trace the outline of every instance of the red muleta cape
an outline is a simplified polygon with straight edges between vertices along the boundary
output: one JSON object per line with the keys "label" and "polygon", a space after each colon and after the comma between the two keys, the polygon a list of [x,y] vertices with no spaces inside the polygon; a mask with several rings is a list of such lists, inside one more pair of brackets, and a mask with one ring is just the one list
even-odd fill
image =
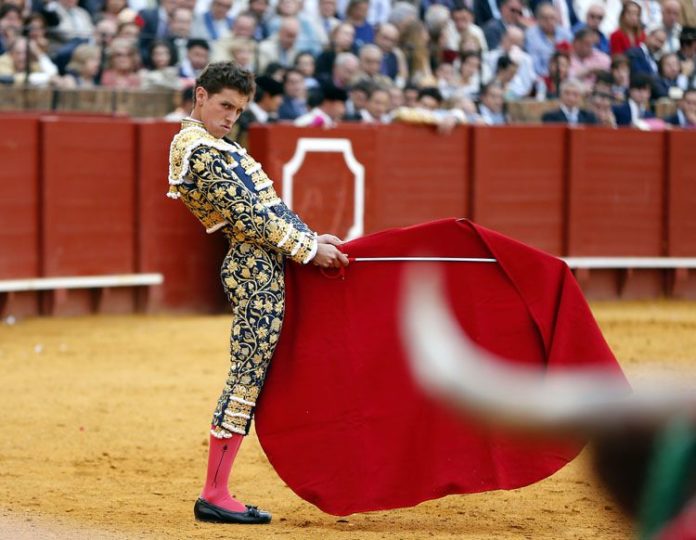
{"label": "red muleta cape", "polygon": [[[345,269],[343,279],[331,279],[314,266],[287,265],[287,309],[282,333],[257,410],[256,429],[262,446],[279,475],[296,494],[328,513],[336,515],[403,507],[450,494],[517,488],[541,480],[561,468],[578,454],[584,442],[526,440],[464,420],[424,393],[412,377],[399,334],[400,275],[410,262],[355,262]],[[465,220],[450,219],[377,233],[347,243],[341,249],[352,257],[436,256],[441,257],[495,257],[498,263],[438,263],[445,278],[452,308],[462,327],[475,342],[499,356],[515,362],[556,370],[593,365],[620,373],[620,368],[606,343],[572,274],[561,260]]]}

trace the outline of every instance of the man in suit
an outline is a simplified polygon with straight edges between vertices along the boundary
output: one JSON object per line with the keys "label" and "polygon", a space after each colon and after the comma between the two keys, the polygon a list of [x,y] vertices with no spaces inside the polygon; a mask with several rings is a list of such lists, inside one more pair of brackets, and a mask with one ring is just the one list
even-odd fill
{"label": "man in suit", "polygon": [[284,17],[281,22],[279,27],[277,33],[260,43],[258,51],[258,62],[257,71],[262,73],[270,63],[277,62],[286,67],[291,67],[298,53],[297,45],[297,41],[300,31],[300,23],[296,17]]}
{"label": "man in suit", "polygon": [[194,19],[192,34],[195,38],[205,39],[212,44],[218,40],[227,36],[231,33],[233,25],[233,18],[228,14],[232,8],[233,4],[232,0],[212,0],[209,11],[197,14]]}
{"label": "man in suit", "polygon": [[529,7],[533,13],[536,13],[539,5],[543,3],[548,3],[555,7],[559,15],[559,24],[564,28],[569,31],[577,24],[580,22],[580,18],[578,17],[574,8],[573,0],[531,0],[529,3]]}
{"label": "man in suit", "polygon": [[147,52],[151,43],[156,39],[163,39],[167,37],[169,33],[169,20],[178,6],[177,0],[160,0],[158,7],[140,11],[139,15],[143,23],[140,35],[140,47],[143,58],[147,58]]}
{"label": "man in suit", "polygon": [[560,85],[560,100],[561,104],[559,109],[548,111],[542,115],[542,123],[564,123],[572,126],[582,124],[592,125],[597,124],[597,118],[593,113],[580,108],[583,95],[583,85],[580,81],[573,79],[567,79]]}
{"label": "man in suit", "polygon": [[659,73],[657,58],[666,41],[666,32],[662,26],[651,26],[646,33],[646,41],[635,47],[628,49],[625,54],[629,58],[631,74],[645,74],[657,78]]}
{"label": "man in suit", "polygon": [[618,126],[635,126],[641,120],[655,118],[654,114],[649,110],[649,101],[651,93],[652,83],[652,78],[648,75],[642,74],[638,74],[631,77],[629,88],[629,97],[625,103],[613,107],[613,112]]}
{"label": "man in suit", "polygon": [[678,103],[678,108],[677,113],[665,119],[668,123],[678,127],[689,129],[696,129],[696,88],[693,87],[686,90]]}
{"label": "man in suit", "polygon": [[489,20],[483,27],[484,33],[489,50],[497,48],[508,27],[513,26],[517,26],[523,29],[521,22],[523,15],[523,3],[519,0],[503,0],[500,7],[500,18],[494,18]]}

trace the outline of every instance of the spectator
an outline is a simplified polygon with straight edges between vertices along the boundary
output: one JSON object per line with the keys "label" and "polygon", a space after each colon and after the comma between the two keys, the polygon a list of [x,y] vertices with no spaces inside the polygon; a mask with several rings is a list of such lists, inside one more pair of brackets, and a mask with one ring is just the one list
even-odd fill
{"label": "spectator", "polygon": [[431,69],[429,49],[429,37],[425,26],[419,21],[412,21],[405,26],[400,35],[400,49],[404,52],[409,73],[409,82],[422,86],[426,86],[430,84],[434,84],[435,80]]}
{"label": "spectator", "polygon": [[652,81],[650,77],[643,74],[638,74],[631,77],[629,88],[629,96],[627,102],[613,107],[613,111],[618,126],[635,126],[639,125],[641,120],[654,118],[654,114],[649,110],[649,102],[651,93]]}
{"label": "spectator", "polygon": [[560,93],[560,87],[563,82],[569,79],[570,57],[566,52],[558,51],[554,53],[549,62],[549,71],[548,75],[542,78],[543,89],[540,93],[544,95],[536,98],[554,99],[559,97]]}
{"label": "spectator", "polygon": [[187,87],[181,91],[180,102],[179,106],[175,108],[175,110],[167,114],[164,118],[165,121],[175,122],[179,122],[190,115],[193,108],[193,97],[194,91],[193,87]]}
{"label": "spectator", "polygon": [[482,65],[480,57],[477,53],[470,52],[463,54],[460,62],[459,73],[460,78],[458,87],[453,94],[452,98],[459,99],[465,98],[472,100],[478,99],[483,82],[482,79]]}
{"label": "spectator", "polygon": [[595,48],[606,54],[610,54],[610,47],[609,40],[601,28],[602,21],[604,20],[606,11],[602,4],[595,3],[590,5],[587,11],[585,22],[580,22],[573,27],[573,34],[584,28],[588,28],[594,31],[597,37]]}
{"label": "spectator", "polygon": [[151,45],[150,50],[145,62],[146,68],[141,74],[141,87],[145,90],[160,90],[165,89],[178,90],[182,87],[180,79],[174,50],[169,42],[165,40],[156,40]]}
{"label": "spectator", "polygon": [[97,79],[100,69],[101,57],[102,51],[100,47],[88,44],[82,44],[74,48],[71,59],[66,68],[67,73],[64,79],[64,88],[94,88],[97,84]]}
{"label": "spectator", "polygon": [[248,43],[248,49],[250,46],[252,56],[250,61],[243,64],[253,66],[255,61],[257,45],[254,40],[254,36],[256,25],[256,20],[254,16],[248,13],[241,13],[234,19],[231,33],[226,36],[219,39],[212,44],[211,57],[211,61],[215,62],[220,61],[229,61],[232,57],[232,49],[238,49],[240,43]]}
{"label": "spectator", "polygon": [[405,102],[403,89],[393,86],[388,89],[390,96],[390,113],[395,109],[403,106]]}
{"label": "spectator", "polygon": [[472,38],[479,42],[479,49],[483,52],[488,52],[488,45],[483,31],[480,26],[474,24],[474,14],[472,10],[468,8],[464,0],[454,0],[451,15],[455,30],[458,34],[457,38],[457,42],[461,45],[464,38]]}
{"label": "spectator", "polygon": [[315,16],[315,24],[319,29],[319,37],[323,48],[329,47],[333,31],[341,22],[336,16],[336,0],[319,0],[318,5],[318,10]]}
{"label": "spectator", "polygon": [[630,65],[628,59],[623,55],[615,55],[611,62],[611,73],[614,83],[614,87],[612,93],[617,101],[621,102],[625,101],[628,92],[630,79]]}
{"label": "spectator", "polygon": [[35,42],[41,51],[46,54],[49,54],[50,42],[47,36],[47,27],[46,18],[43,13],[37,12],[32,12],[27,21],[28,31],[28,36],[31,41]]}
{"label": "spectator", "polygon": [[681,63],[676,53],[667,53],[660,58],[659,65],[659,76],[655,90],[655,98],[660,98],[667,97],[673,99],[679,99],[688,86],[688,81],[685,75],[681,74]]}
{"label": "spectator", "polygon": [[391,13],[391,0],[369,0],[369,4],[367,18],[367,22],[373,27],[383,24],[387,22]]}
{"label": "spectator", "polygon": [[132,41],[122,38],[115,38],[107,52],[107,67],[102,76],[101,82],[102,86],[109,88],[122,89],[136,89],[141,87],[141,78],[138,71],[140,67],[140,61],[138,52]]}
{"label": "spectator", "polygon": [[363,123],[378,124],[385,124],[390,121],[388,112],[391,108],[391,98],[387,88],[376,86],[372,89],[364,109],[360,112]]}
{"label": "spectator", "polygon": [[408,78],[408,70],[404,54],[397,46],[399,35],[398,29],[394,25],[387,23],[383,23],[378,29],[375,36],[375,43],[383,53],[382,63],[380,69],[380,73],[388,77],[395,84],[402,87]]}
{"label": "spectator", "polygon": [[666,118],[666,122],[672,125],[688,129],[696,129],[696,88],[692,87],[685,91],[678,103],[678,111],[672,116]]}
{"label": "spectator", "polygon": [[578,31],[575,35],[573,42],[573,49],[570,58],[569,77],[578,79],[585,84],[587,89],[592,87],[597,72],[610,70],[611,60],[609,56],[594,47],[598,38],[595,32],[589,28],[585,28]]}
{"label": "spectator", "polygon": [[646,40],[638,46],[628,49],[625,54],[630,63],[631,74],[643,73],[657,79],[658,73],[657,57],[664,45],[666,38],[665,30],[660,26],[649,28],[646,36]]}
{"label": "spectator", "polygon": [[302,72],[296,69],[291,69],[286,72],[283,84],[284,94],[282,102],[278,110],[278,117],[282,120],[293,120],[307,113],[307,95],[306,80]]}
{"label": "spectator", "polygon": [[352,25],[355,30],[355,34],[354,47],[358,50],[365,44],[374,43],[374,28],[367,20],[369,5],[369,0],[350,0],[346,12],[346,22]]}
{"label": "spectator", "polygon": [[330,74],[333,69],[335,60],[338,55],[344,52],[354,52],[353,43],[355,39],[355,30],[353,26],[347,23],[341,23],[334,28],[331,36],[330,47],[319,55],[316,62],[316,71],[317,75]]}
{"label": "spectator", "polygon": [[590,98],[590,108],[597,119],[597,126],[616,128],[617,126],[615,117],[612,110],[612,95],[595,91]]}
{"label": "spectator", "polygon": [[672,52],[676,53],[680,47],[680,43],[679,39],[682,30],[682,26],[679,21],[681,13],[681,5],[679,0],[663,0],[662,7],[662,25],[666,34],[666,40],[661,53],[666,54]]}
{"label": "spectator", "polygon": [[268,76],[276,80],[277,82],[282,83],[288,68],[277,62],[272,62],[267,65],[265,70],[260,74]]}
{"label": "spectator", "polygon": [[431,64],[435,70],[439,64],[444,61],[452,61],[453,57],[447,58],[450,51],[458,51],[459,47],[459,35],[455,28],[450,16],[450,12],[444,5],[438,4],[432,4],[427,10],[424,15],[424,23],[429,36]]}
{"label": "spectator", "polygon": [[536,9],[537,24],[531,27],[526,31],[525,44],[526,50],[532,58],[536,74],[541,77],[548,75],[548,66],[549,60],[555,51],[557,44],[565,41],[570,43],[572,36],[568,30],[558,24],[558,18],[556,9],[549,3],[540,3]]}
{"label": "spectator", "polygon": [[387,76],[380,74],[383,58],[383,54],[381,50],[377,45],[371,44],[366,44],[361,48],[359,54],[360,72],[356,78],[366,80],[373,84],[386,87],[392,84],[391,80]]}
{"label": "spectator", "polygon": [[418,20],[418,11],[414,5],[407,1],[402,0],[394,3],[387,21],[397,27],[400,33],[410,24]]}
{"label": "spectator", "polygon": [[493,83],[489,83],[482,88],[481,99],[478,108],[478,112],[484,124],[489,125],[503,125],[508,123],[504,108],[504,90],[500,85]]}
{"label": "spectator", "polygon": [[542,116],[542,123],[561,123],[573,126],[580,124],[585,124],[592,125],[597,123],[597,119],[594,113],[580,108],[583,97],[584,86],[581,82],[573,79],[569,79],[560,84],[560,108],[558,109],[545,112]]}
{"label": "spectator", "polygon": [[416,106],[418,99],[419,89],[414,85],[410,84],[405,87],[403,91],[404,99],[403,106],[409,108],[417,107]]}
{"label": "spectator", "polygon": [[530,0],[529,5],[530,9],[536,14],[539,6],[544,3],[552,3],[558,14],[558,24],[563,28],[570,33],[572,27],[576,25],[580,20],[575,11],[573,0]]}
{"label": "spectator", "polygon": [[261,76],[256,78],[256,89],[254,100],[250,103],[234,125],[231,132],[230,137],[243,146],[247,147],[248,133],[249,127],[253,124],[266,124],[276,122],[278,118],[278,110],[282,102],[283,90],[283,85],[277,81],[267,76]]}
{"label": "spectator", "polygon": [[633,0],[627,0],[624,4],[619,17],[619,27],[610,37],[610,47],[611,55],[624,54],[629,48],[638,46],[645,41],[645,35],[642,29],[641,20],[642,7]]}
{"label": "spectator", "polygon": [[310,52],[304,51],[306,52],[299,53],[295,59],[294,68],[300,72],[304,76],[305,82],[305,86],[309,89],[317,87],[319,84],[315,76],[315,70],[316,64],[315,57]]}
{"label": "spectator", "polygon": [[10,4],[0,5],[0,54],[7,52],[15,39],[21,35],[22,29],[22,18],[20,10],[15,6]]}
{"label": "spectator", "polygon": [[[248,8],[249,8],[247,13],[254,18],[254,35],[249,37],[257,41],[262,41],[266,39],[271,35],[267,25],[268,19],[269,4],[268,0],[249,0]],[[247,37],[244,36],[233,28],[233,33],[240,36]]]}
{"label": "spectator", "polygon": [[690,86],[694,86],[694,77],[696,61],[696,27],[690,27],[684,26],[680,36],[680,48],[678,55],[682,63],[682,72],[690,82]]}
{"label": "spectator", "polygon": [[310,51],[317,56],[322,51],[322,44],[318,30],[313,22],[306,16],[300,12],[300,4],[299,0],[279,0],[276,9],[276,15],[268,21],[268,29],[272,35],[279,31],[282,20],[288,18],[295,18],[299,24],[299,29],[295,44],[296,49],[302,51]]}
{"label": "spectator", "polygon": [[97,20],[110,19],[118,23],[119,14],[123,11],[128,8],[127,0],[104,0],[102,9],[99,13],[96,18]]}
{"label": "spectator", "polygon": [[[140,27],[135,20],[131,20],[126,18],[119,23],[117,28],[116,37],[128,39],[132,41],[138,42],[140,38]],[[127,13],[126,9],[121,13]]]}
{"label": "spectator", "polygon": [[211,44],[231,34],[234,20],[229,14],[233,4],[233,0],[213,0],[210,4],[210,9],[195,16],[191,33],[193,37],[206,40]]}
{"label": "spectator", "polygon": [[186,55],[180,63],[179,75],[184,81],[185,86],[194,84],[197,77],[208,64],[210,60],[210,49],[207,41],[203,39],[189,39],[186,48],[187,50]]}
{"label": "spectator", "polygon": [[216,43],[213,49],[211,61],[215,62],[231,60],[248,70],[255,71],[255,61],[257,45],[253,40],[246,38],[234,38],[230,39],[231,36],[222,39]]}
{"label": "spectator", "polygon": [[451,99],[460,86],[460,81],[453,65],[448,62],[442,62],[437,68],[435,74],[437,82],[437,87],[444,99]]}
{"label": "spectator", "polygon": [[191,38],[192,18],[192,12],[184,8],[176,8],[172,13],[168,23],[168,34],[167,38],[172,44],[176,52],[178,60],[186,57],[187,53],[187,47],[188,43]]}
{"label": "spectator", "polygon": [[[498,62],[501,57],[506,56],[513,62],[516,67],[514,77],[506,86],[506,99],[520,99],[529,96],[537,78],[534,69],[533,61],[530,55],[525,52],[523,48],[524,42],[524,32],[519,28],[515,26],[509,26],[505,32],[498,48],[488,53],[488,58],[489,66],[496,69],[496,75],[498,72]],[[511,65],[507,62],[504,68],[503,78],[511,72]]]}
{"label": "spectator", "polygon": [[147,50],[151,42],[155,39],[163,39],[167,37],[169,33],[169,23],[174,11],[177,7],[177,0],[159,0],[159,7],[141,10],[139,14],[143,23],[141,35],[142,39],[140,46],[142,50]]}
{"label": "spectator", "polygon": [[475,24],[482,27],[493,19],[500,19],[500,4],[498,0],[473,0],[473,3],[469,0],[472,5],[472,10]]}
{"label": "spectator", "polygon": [[353,121],[360,122],[362,119],[361,112],[366,107],[369,96],[374,86],[371,82],[364,80],[360,80],[350,86],[348,93],[348,98],[345,104],[345,110],[343,119],[347,121]]}
{"label": "spectator", "polygon": [[78,0],[58,0],[49,4],[49,8],[58,16],[59,22],[58,26],[53,29],[53,33],[58,41],[64,43],[73,40],[87,40],[92,35],[94,28],[91,16],[86,10],[78,6]]}
{"label": "spectator", "polygon": [[510,27],[518,27],[522,28],[521,22],[523,15],[523,5],[521,0],[502,0],[500,8],[500,18],[492,18],[482,27],[485,37],[489,49],[494,49],[498,47],[503,36]]}
{"label": "spectator", "polygon": [[517,73],[517,65],[508,55],[504,55],[498,58],[495,75],[493,82],[494,82],[503,89],[505,99],[517,99],[517,96],[513,95],[510,90],[511,81],[514,79]]}
{"label": "spectator", "polygon": [[344,89],[348,88],[356,77],[359,71],[359,61],[357,57],[351,53],[347,52],[343,52],[338,55],[335,60],[332,72],[330,77],[324,76],[320,78],[320,82],[329,82],[333,85],[339,88]]}
{"label": "spectator", "polygon": [[311,111],[295,120],[294,125],[302,127],[320,127],[327,128],[334,127],[341,119],[345,113],[345,103],[347,99],[347,94],[345,90],[328,83],[317,89],[315,95],[316,105]]}
{"label": "spectator", "polygon": [[59,83],[58,70],[45,53],[42,52],[36,43],[23,37],[16,37],[5,53],[0,56],[0,78],[11,79],[15,85],[24,84],[27,70],[27,46],[29,50],[29,74],[28,83],[33,86],[45,86],[55,83]]}
{"label": "spectator", "polygon": [[298,36],[300,31],[300,24],[297,18],[291,17],[282,19],[277,33],[260,43],[258,53],[258,70],[262,73],[271,62],[277,62],[285,67],[290,67],[293,63],[298,52],[296,45]]}

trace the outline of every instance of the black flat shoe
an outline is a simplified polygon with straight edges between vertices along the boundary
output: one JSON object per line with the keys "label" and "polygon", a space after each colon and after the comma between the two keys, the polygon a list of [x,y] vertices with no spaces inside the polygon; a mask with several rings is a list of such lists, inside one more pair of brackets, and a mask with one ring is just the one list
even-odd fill
{"label": "black flat shoe", "polygon": [[246,505],[246,511],[242,512],[232,512],[209,503],[202,498],[198,498],[194,506],[194,515],[197,521],[220,523],[247,524],[266,524],[271,522],[271,513],[260,510],[254,506]]}

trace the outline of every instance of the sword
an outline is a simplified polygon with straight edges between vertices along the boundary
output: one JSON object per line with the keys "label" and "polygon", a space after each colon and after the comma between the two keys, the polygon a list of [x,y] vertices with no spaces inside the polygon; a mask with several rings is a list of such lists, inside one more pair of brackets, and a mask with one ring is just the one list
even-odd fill
{"label": "sword", "polygon": [[470,258],[464,257],[354,257],[348,257],[349,262],[430,262],[462,262],[485,263],[490,263],[497,262],[497,260],[493,258],[478,258],[474,257]]}

